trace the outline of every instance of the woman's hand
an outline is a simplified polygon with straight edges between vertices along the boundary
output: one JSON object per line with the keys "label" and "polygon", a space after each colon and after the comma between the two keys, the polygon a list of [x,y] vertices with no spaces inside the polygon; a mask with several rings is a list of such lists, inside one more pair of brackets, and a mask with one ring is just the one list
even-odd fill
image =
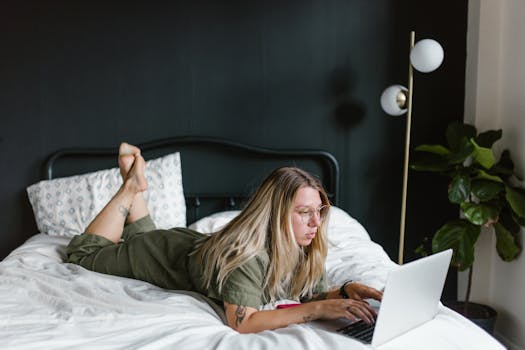
{"label": "woman's hand", "polygon": [[316,302],[320,304],[320,311],[318,319],[331,319],[346,318],[353,321],[357,320],[358,318],[369,324],[373,323],[375,318],[377,315],[376,311],[365,301],[353,299],[330,299]]}
{"label": "woman's hand", "polygon": [[345,291],[349,298],[356,300],[361,301],[365,299],[373,299],[381,301],[383,293],[376,289],[372,288],[360,283],[354,282],[350,282],[345,287]]}
{"label": "woman's hand", "polygon": [[350,282],[345,287],[345,291],[349,299],[342,299],[338,289],[326,293],[327,300],[322,300],[322,309],[324,312],[320,318],[333,319],[344,317],[353,320],[359,318],[368,323],[373,323],[377,315],[377,313],[369,304],[365,299],[373,299],[381,301],[383,293],[378,290],[356,282]]}
{"label": "woman's hand", "polygon": [[311,303],[317,305],[322,314],[316,318],[334,319],[344,317],[354,321],[357,318],[363,319],[366,322],[371,323],[377,315],[376,311],[369,305],[366,299],[373,299],[381,301],[383,293],[380,291],[357,282],[350,282],[345,287],[345,291],[349,299],[343,299],[338,288],[328,291],[328,292],[315,295],[307,303]]}

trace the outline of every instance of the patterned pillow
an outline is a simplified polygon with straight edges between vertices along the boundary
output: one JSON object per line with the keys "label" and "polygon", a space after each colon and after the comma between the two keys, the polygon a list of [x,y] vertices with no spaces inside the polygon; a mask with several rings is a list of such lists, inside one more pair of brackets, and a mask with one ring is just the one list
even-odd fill
{"label": "patterned pillow", "polygon": [[[122,183],[118,168],[112,168],[82,175],[46,180],[39,182],[28,187],[27,191],[33,210],[37,226],[40,232],[58,236],[71,236],[82,233],[88,225],[118,190]],[[158,228],[182,227],[186,225],[186,208],[183,190],[180,157],[178,152],[146,162],[146,177],[148,181],[148,189],[144,194],[151,216]]]}

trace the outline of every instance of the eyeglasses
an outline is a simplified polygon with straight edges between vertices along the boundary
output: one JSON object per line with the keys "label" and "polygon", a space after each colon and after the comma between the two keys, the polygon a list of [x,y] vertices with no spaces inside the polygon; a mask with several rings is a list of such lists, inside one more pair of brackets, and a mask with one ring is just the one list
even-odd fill
{"label": "eyeglasses", "polygon": [[328,205],[324,205],[318,208],[306,207],[300,207],[296,209],[295,208],[295,212],[299,214],[303,223],[305,224],[308,223],[315,217],[321,221],[323,221],[326,217],[328,213],[329,207]]}

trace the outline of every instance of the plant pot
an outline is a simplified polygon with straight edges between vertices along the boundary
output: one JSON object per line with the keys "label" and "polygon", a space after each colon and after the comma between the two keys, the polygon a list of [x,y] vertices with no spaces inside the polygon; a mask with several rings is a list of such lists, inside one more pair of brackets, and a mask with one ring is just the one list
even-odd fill
{"label": "plant pot", "polygon": [[497,316],[497,312],[489,306],[477,303],[469,302],[467,306],[464,301],[452,301],[443,303],[448,307],[464,316],[480,327],[486,331],[493,336],[495,324]]}

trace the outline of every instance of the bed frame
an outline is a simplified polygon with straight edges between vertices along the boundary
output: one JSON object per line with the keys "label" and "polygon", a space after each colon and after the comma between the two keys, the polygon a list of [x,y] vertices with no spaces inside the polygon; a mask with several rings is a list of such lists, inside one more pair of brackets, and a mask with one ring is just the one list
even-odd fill
{"label": "bed frame", "polygon": [[[298,166],[321,178],[332,204],[338,205],[339,173],[339,166],[335,157],[326,151],[301,149],[272,149],[245,144],[225,139],[199,136],[183,136],[157,140],[139,145],[146,160],[176,151],[180,151],[184,190],[187,208],[187,222],[189,223],[217,211],[239,209],[262,181],[272,170],[280,166]],[[79,174],[102,169],[114,167],[118,153],[117,148],[69,148],[56,151],[46,160],[44,178],[49,179]]]}

